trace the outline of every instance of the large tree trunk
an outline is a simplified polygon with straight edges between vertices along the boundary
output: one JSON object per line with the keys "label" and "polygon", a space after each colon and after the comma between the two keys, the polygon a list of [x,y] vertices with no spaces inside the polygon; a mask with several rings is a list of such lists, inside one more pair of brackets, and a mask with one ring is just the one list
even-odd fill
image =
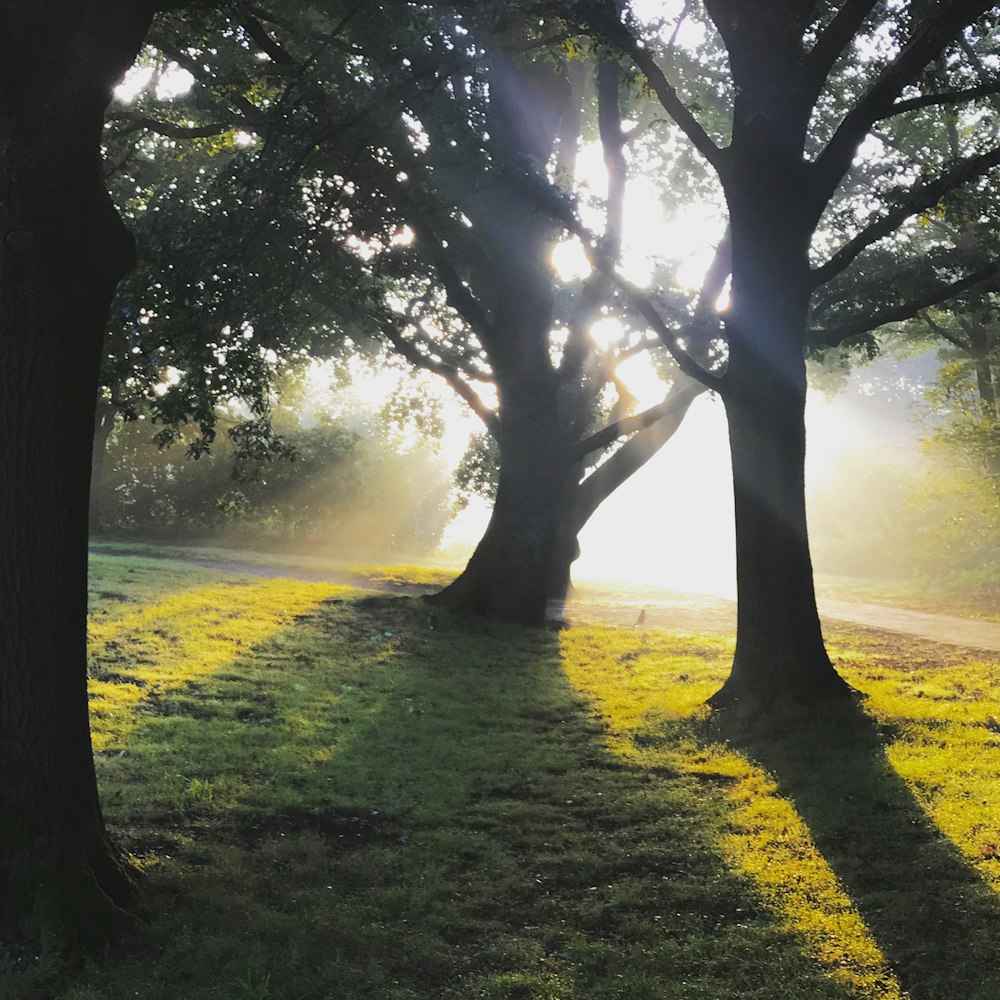
{"label": "large tree trunk", "polygon": [[99,806],[89,733],[86,678],[87,505],[101,341],[115,285],[132,261],[132,241],[109,201],[101,176],[100,149],[103,115],[114,82],[133,60],[149,23],[139,4],[37,4],[25,1],[4,7],[8,22],[0,27],[0,415],[0,516],[6,537],[0,560],[0,774],[0,940],[40,939],[52,952],[107,941],[131,884],[107,836]]}
{"label": "large tree trunk", "polygon": [[[778,214],[768,207],[733,218],[733,306],[726,323],[730,350],[724,390],[733,470],[736,526],[738,609],[737,644],[731,675],[711,702],[717,706],[738,704],[742,711],[766,710],[776,705],[850,694],[848,687],[835,671],[826,652],[816,604],[807,533],[804,484],[806,375],[802,347],[809,297],[806,226],[796,227],[793,206]],[[752,194],[744,197],[742,205],[762,205]]]}
{"label": "large tree trunk", "polygon": [[560,419],[558,399],[554,389],[554,377],[549,373],[548,385],[538,385],[543,379],[515,387],[503,401],[500,441],[500,474],[496,499],[488,527],[463,573],[432,600],[455,610],[525,625],[539,625],[544,622],[549,591],[549,575],[560,522],[574,484],[564,421]]}

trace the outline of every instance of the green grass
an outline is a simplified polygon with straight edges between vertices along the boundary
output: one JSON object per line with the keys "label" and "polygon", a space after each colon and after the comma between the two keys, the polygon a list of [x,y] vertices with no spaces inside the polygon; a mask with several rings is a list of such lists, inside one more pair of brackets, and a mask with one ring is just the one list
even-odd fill
{"label": "green grass", "polygon": [[346,580],[356,584],[370,581],[381,588],[404,587],[443,587],[458,575],[457,568],[399,563],[390,564],[356,561],[292,552],[250,550],[219,545],[159,545],[130,541],[101,540],[94,543],[97,551],[129,557],[173,558],[207,564],[239,562],[266,571],[294,572],[313,577],[326,576],[338,582]]}
{"label": "green grass", "polygon": [[[781,727],[738,730],[707,718],[701,705],[724,678],[732,648],[726,636],[592,626],[556,632],[493,628],[438,615],[433,629],[418,598],[367,597],[334,585],[242,577],[143,557],[96,557],[92,564],[92,704],[96,754],[109,824],[144,872],[147,932],[141,943],[89,964],[75,981],[56,990],[59,1000],[326,1000],[476,998],[487,1000],[835,1000],[839,999],[994,1000],[1000,993],[1000,866],[997,735],[985,723],[1000,712],[1000,664],[935,645],[844,630],[831,635],[831,649],[851,683],[868,694],[864,718],[787,718]],[[0,972],[0,997],[30,997],[32,971]]]}

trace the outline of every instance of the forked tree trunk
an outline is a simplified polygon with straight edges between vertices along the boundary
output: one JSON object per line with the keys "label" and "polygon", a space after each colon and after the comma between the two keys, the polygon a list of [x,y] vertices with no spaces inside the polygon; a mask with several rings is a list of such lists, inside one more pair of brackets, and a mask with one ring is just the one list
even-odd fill
{"label": "forked tree trunk", "polygon": [[9,4],[0,42],[0,470],[0,515],[5,541],[0,558],[0,774],[0,941],[27,935],[54,950],[107,942],[132,885],[105,832],[98,799],[89,732],[86,678],[87,507],[93,432],[103,331],[116,283],[132,263],[133,243],[108,198],[101,175],[100,150],[103,115],[113,83],[134,59],[149,21],[136,4],[25,3]]}

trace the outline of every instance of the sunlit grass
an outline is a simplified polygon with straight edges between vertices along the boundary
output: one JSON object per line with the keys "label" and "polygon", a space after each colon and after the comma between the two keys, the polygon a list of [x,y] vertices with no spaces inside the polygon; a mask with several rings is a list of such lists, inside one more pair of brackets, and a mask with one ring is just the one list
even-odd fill
{"label": "sunlit grass", "polygon": [[[866,693],[871,722],[803,716],[786,718],[787,731],[741,732],[707,717],[701,703],[723,680],[732,650],[709,638],[666,633],[641,635],[638,642],[620,630],[594,629],[565,632],[562,642],[568,676],[599,705],[609,727],[608,746],[623,758],[678,769],[728,799],[733,808],[715,843],[729,865],[751,877],[766,902],[805,941],[808,952],[830,970],[831,977],[864,996],[905,996],[892,967],[897,965],[913,996],[988,996],[995,985],[974,992],[969,985],[994,977],[965,960],[983,951],[998,913],[996,896],[982,891],[985,884],[1000,892],[998,783],[991,755],[1000,750],[1000,738],[990,720],[1000,705],[1000,665],[931,643],[840,631],[830,647],[848,681]],[[960,946],[966,975],[956,982],[954,949]],[[797,810],[796,796],[811,797],[806,818]],[[888,887],[894,898],[881,899]]]}
{"label": "sunlit grass", "polygon": [[624,758],[649,767],[671,767],[728,800],[732,807],[727,824],[719,829],[715,847],[731,868],[752,878],[760,894],[792,933],[800,933],[814,957],[830,969],[832,978],[873,995],[900,998],[900,989],[874,939],[810,838],[809,831],[790,802],[780,796],[770,775],[724,743],[704,738],[704,701],[724,680],[732,650],[730,642],[674,633],[644,634],[636,648],[636,638],[623,630],[602,628],[564,633],[562,644],[567,673],[574,684],[591,695],[606,717],[611,734],[609,745]]}
{"label": "sunlit grass", "polygon": [[[98,558],[92,562],[92,578],[100,579],[105,566],[116,575],[120,590],[96,589],[99,606],[92,614],[89,631],[90,661],[90,697],[94,749],[99,752],[122,751],[127,734],[145,717],[135,706],[152,711],[165,694],[177,699],[181,690],[189,694],[199,691],[198,679],[217,670],[241,651],[260,643],[322,600],[347,592],[346,588],[325,584],[246,578],[225,579],[176,564],[159,565],[154,572],[137,559],[124,566]],[[232,707],[235,713],[254,711],[252,701]]]}
{"label": "sunlit grass", "polygon": [[[1000,665],[937,646],[846,631],[833,636],[833,651],[852,684],[868,693],[869,721],[804,717],[780,731],[737,731],[708,719],[702,705],[726,673],[732,643],[722,636],[596,626],[555,632],[492,628],[428,612],[415,598],[356,598],[334,585],[242,578],[162,560],[106,558],[93,565],[94,731],[106,811],[115,836],[145,867],[148,933],[143,947],[90,966],[57,1000],[237,1000],[445,999],[624,1000],[884,1000],[991,1000],[1000,994],[1000,948],[995,944],[1000,864],[983,851],[998,835],[996,756],[1000,743],[987,718],[1000,714]],[[30,974],[2,974],[0,996],[26,997]]]}
{"label": "sunlit grass", "polygon": [[102,552],[130,556],[179,559],[189,563],[193,561],[209,569],[218,566],[225,570],[234,562],[244,564],[249,572],[258,569],[265,571],[283,571],[294,575],[327,576],[336,582],[349,578],[352,584],[361,585],[368,581],[379,587],[442,587],[455,578],[460,570],[453,567],[418,565],[410,563],[395,563],[352,561],[329,556],[277,551],[264,551],[209,545],[188,546],[178,545],[153,545],[137,542],[100,541],[98,549]]}

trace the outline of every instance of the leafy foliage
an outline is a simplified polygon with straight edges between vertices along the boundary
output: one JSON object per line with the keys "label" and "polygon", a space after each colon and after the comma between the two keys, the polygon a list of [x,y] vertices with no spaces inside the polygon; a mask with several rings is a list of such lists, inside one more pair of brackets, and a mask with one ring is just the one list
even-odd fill
{"label": "leafy foliage", "polygon": [[[450,481],[431,447],[404,443],[404,433],[370,417],[368,425],[323,413],[312,416],[280,405],[265,424],[224,414],[219,425],[229,432],[211,452],[194,462],[187,453],[190,431],[180,430],[176,443],[164,448],[151,441],[143,421],[120,424],[111,438],[103,475],[93,498],[102,523],[113,536],[186,540],[219,538],[360,557],[397,552],[421,553],[433,550],[450,516]],[[272,439],[279,439],[284,453],[276,455]]]}

